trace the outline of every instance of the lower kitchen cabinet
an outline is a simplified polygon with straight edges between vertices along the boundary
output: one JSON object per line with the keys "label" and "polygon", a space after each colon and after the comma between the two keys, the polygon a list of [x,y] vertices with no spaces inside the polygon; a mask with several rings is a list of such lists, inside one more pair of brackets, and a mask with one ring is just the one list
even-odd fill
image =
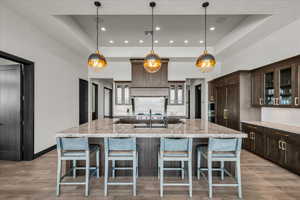
{"label": "lower kitchen cabinet", "polygon": [[300,174],[300,135],[298,134],[286,132],[266,127],[255,126],[247,123],[242,123],[242,131],[248,134],[248,138],[243,138],[243,148],[275,163],[295,173]]}

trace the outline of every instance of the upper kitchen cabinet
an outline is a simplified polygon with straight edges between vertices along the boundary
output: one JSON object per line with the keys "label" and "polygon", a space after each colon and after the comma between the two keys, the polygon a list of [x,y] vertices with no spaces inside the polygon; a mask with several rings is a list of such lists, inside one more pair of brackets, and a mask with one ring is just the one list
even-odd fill
{"label": "upper kitchen cabinet", "polygon": [[162,59],[162,64],[161,68],[158,72],[154,73],[150,73],[145,70],[143,66],[144,60],[145,59],[131,59],[132,69],[132,78],[131,87],[168,87],[168,59]]}
{"label": "upper kitchen cabinet", "polygon": [[252,85],[252,105],[255,106],[280,107],[299,107],[299,94],[300,86],[299,88],[300,80],[300,56],[295,57],[266,66],[253,71],[252,71],[251,75]]}
{"label": "upper kitchen cabinet", "polygon": [[118,105],[129,105],[131,104],[130,99],[130,82],[116,81],[115,84],[115,103]]}
{"label": "upper kitchen cabinet", "polygon": [[170,81],[169,84],[169,105],[183,105],[184,103],[184,81]]}
{"label": "upper kitchen cabinet", "polygon": [[256,70],[252,72],[251,77],[251,87],[252,99],[251,99],[253,107],[254,106],[260,106],[264,104],[263,98],[264,100],[263,93],[264,95],[263,88],[263,74],[261,70]]}

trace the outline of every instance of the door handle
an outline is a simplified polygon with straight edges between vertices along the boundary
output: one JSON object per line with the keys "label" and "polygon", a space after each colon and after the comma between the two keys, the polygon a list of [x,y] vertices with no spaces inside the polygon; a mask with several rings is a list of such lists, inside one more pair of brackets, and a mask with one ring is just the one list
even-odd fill
{"label": "door handle", "polygon": [[282,141],[280,139],[278,142],[278,147],[281,151],[282,149]]}
{"label": "door handle", "polygon": [[299,97],[295,97],[294,102],[295,106],[299,106]]}
{"label": "door handle", "polygon": [[262,105],[263,105],[263,98],[259,98],[259,104]]}
{"label": "door handle", "polygon": [[285,151],[286,149],[286,142],[284,141],[282,141],[282,150]]}
{"label": "door handle", "polygon": [[223,113],[223,117],[225,120],[228,119],[228,109],[224,109]]}

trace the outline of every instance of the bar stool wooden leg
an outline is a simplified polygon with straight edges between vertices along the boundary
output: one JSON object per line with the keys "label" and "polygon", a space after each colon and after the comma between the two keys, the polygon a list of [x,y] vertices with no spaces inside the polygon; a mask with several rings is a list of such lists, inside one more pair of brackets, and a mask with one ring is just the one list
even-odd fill
{"label": "bar stool wooden leg", "polygon": [[137,164],[136,154],[135,157],[133,160],[133,196],[136,196],[136,179],[137,170],[137,166],[136,162]]}
{"label": "bar stool wooden leg", "polygon": [[114,159],[112,162],[112,178],[115,178],[115,168],[116,164],[115,166],[116,163]]}
{"label": "bar stool wooden leg", "polygon": [[56,191],[56,195],[59,196],[60,194],[60,184],[61,180],[60,182],[61,178],[61,162],[62,162],[60,158],[58,158],[57,167],[57,180]]}
{"label": "bar stool wooden leg", "polygon": [[77,164],[76,166],[76,160],[74,160],[72,161],[73,167],[73,178],[76,178],[76,168]]}
{"label": "bar stool wooden leg", "polygon": [[197,152],[197,175],[198,181],[200,179],[200,175],[201,161],[201,154],[199,150]]}
{"label": "bar stool wooden leg", "polygon": [[107,192],[108,188],[107,189],[108,185],[108,172],[109,168],[108,170],[109,164],[109,162],[107,156],[105,158],[105,173],[104,188],[104,195],[107,196]]}
{"label": "bar stool wooden leg", "polygon": [[86,164],[86,173],[85,177],[86,175],[85,180],[86,178],[85,183],[85,196],[88,196],[89,192],[89,183],[90,167],[90,162],[89,153],[87,153]]}
{"label": "bar stool wooden leg", "polygon": [[100,165],[99,167],[100,163],[99,164],[100,160],[100,152],[101,151],[97,150],[96,155],[96,171],[97,169],[96,174],[98,179],[100,176]]}
{"label": "bar stool wooden leg", "polygon": [[181,178],[184,179],[184,172],[185,174],[184,169],[184,161],[181,161]]}
{"label": "bar stool wooden leg", "polygon": [[221,161],[221,180],[224,180],[224,161]]}
{"label": "bar stool wooden leg", "polygon": [[191,158],[188,162],[188,169],[189,183],[189,196],[192,197],[192,161]]}
{"label": "bar stool wooden leg", "polygon": [[163,197],[163,192],[164,178],[164,162],[162,158],[160,158],[160,196]]}
{"label": "bar stool wooden leg", "polygon": [[241,200],[242,196],[242,192],[241,177],[240,165],[240,161],[239,158],[236,162],[236,174],[238,186],[238,196]]}
{"label": "bar stool wooden leg", "polygon": [[212,198],[212,162],[210,156],[208,156],[208,177],[209,191],[209,198]]}

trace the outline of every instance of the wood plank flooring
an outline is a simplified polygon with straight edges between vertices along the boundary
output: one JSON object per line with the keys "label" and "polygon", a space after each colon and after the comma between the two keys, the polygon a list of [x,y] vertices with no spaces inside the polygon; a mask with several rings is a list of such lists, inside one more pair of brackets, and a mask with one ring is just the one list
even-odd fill
{"label": "wood plank flooring", "polygon": [[[91,180],[90,195],[87,199],[84,196],[84,186],[62,186],[62,192],[60,197],[55,197],[56,169],[56,151],[53,151],[33,161],[27,162],[22,162],[0,161],[0,200],[51,200],[55,199],[74,200],[91,199],[104,200],[156,200],[161,199],[159,196],[159,180],[155,177],[138,177],[137,197],[133,197],[131,187],[127,186],[110,186],[108,198],[103,196],[103,178],[97,179],[93,177]],[[261,158],[247,151],[243,151],[241,160],[242,172],[243,194],[244,199],[255,200],[293,200],[300,199],[300,177]],[[180,200],[189,199],[187,187],[165,187],[164,199],[169,200]],[[193,185],[193,199],[208,199],[207,188],[207,183],[203,179],[199,181],[194,178]],[[235,188],[222,188],[215,189],[213,196],[215,200],[230,200],[237,199],[237,192]],[[179,181],[178,177],[168,177],[167,181]],[[129,177],[118,177],[118,179],[126,180]],[[231,182],[231,178],[227,177],[225,182]],[[215,176],[214,181],[219,182],[219,178]]]}

